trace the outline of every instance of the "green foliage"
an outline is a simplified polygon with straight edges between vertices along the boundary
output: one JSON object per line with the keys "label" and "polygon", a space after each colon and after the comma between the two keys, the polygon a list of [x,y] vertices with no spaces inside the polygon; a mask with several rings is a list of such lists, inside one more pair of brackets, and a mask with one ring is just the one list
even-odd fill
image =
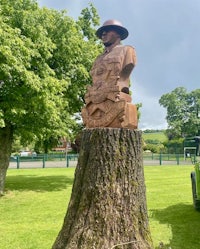
{"label": "green foliage", "polygon": [[99,18],[96,10],[92,4],[91,3],[89,4],[90,8],[86,8],[82,10],[81,15],[78,19],[77,24],[80,26],[84,36],[88,38],[86,39],[97,41],[96,30],[94,29],[96,25],[99,25]]}
{"label": "green foliage", "polygon": [[94,28],[98,23],[99,18],[95,9],[92,5],[84,10],[78,22],[67,16],[65,11],[60,12],[52,9],[43,8],[39,8],[37,2],[33,0],[1,0],[0,5],[0,140],[1,144],[0,153],[0,195],[4,190],[4,184],[13,142],[13,137],[21,138],[22,145],[35,142],[43,145],[45,152],[56,144],[60,137],[70,137],[76,124],[74,114],[80,111],[83,104],[83,97],[87,85],[91,83],[89,71],[94,60],[101,48],[93,37],[94,32]]}
{"label": "green foliage", "polygon": [[164,131],[157,130],[159,131],[151,130],[148,130],[144,131],[142,136],[144,141],[143,150],[149,150],[154,153],[160,153],[158,152],[163,151],[164,147],[163,143],[167,140],[167,138],[164,132]]}
{"label": "green foliage", "polygon": [[200,131],[200,89],[197,89],[187,94],[186,88],[180,87],[174,90],[170,93],[165,94],[160,98],[159,102],[163,107],[167,108],[167,117],[166,117],[168,124],[169,128],[167,132],[168,138],[170,139],[188,136],[193,136],[197,135]]}
{"label": "green foliage", "polygon": [[164,131],[165,130],[160,131],[148,130],[143,132],[143,139],[144,141],[143,150],[149,150],[154,153],[161,153],[159,152],[166,153],[172,153],[170,154],[179,153],[183,153],[183,146],[184,138],[180,138],[168,139],[168,130]]}
{"label": "green foliage", "polygon": [[166,153],[183,153],[183,143],[184,139],[182,138],[179,138],[170,140],[164,142],[163,145],[164,145],[166,149]]}
{"label": "green foliage", "polygon": [[155,139],[151,140],[153,139],[149,139],[145,140],[146,143],[153,144],[158,145],[156,144],[160,144],[162,143],[158,140]]}
{"label": "green foliage", "polygon": [[[46,141],[51,137],[59,138],[61,136],[70,135],[75,124],[74,113],[79,112],[83,104],[83,96],[85,92],[86,85],[91,83],[89,72],[92,62],[99,52],[101,48],[97,44],[92,34],[94,34],[94,27],[98,24],[99,18],[95,9],[92,5],[88,8],[82,11],[82,15],[77,22],[67,16],[64,11],[60,12],[44,8],[39,8],[36,1],[28,0],[23,0],[9,1],[3,0],[0,4],[0,127],[4,127],[8,123],[12,125],[14,133],[23,138],[23,142],[30,140],[42,140]],[[88,32],[85,31],[87,23]]]}
{"label": "green foliage", "polygon": [[138,103],[136,104],[137,110],[137,117],[139,121],[141,116],[140,108],[142,107],[142,103]]}
{"label": "green foliage", "polygon": [[164,145],[159,143],[160,144],[156,144],[148,143],[144,145],[143,148],[144,152],[145,150],[149,150],[153,153],[161,153],[159,152],[163,151],[164,147]]}

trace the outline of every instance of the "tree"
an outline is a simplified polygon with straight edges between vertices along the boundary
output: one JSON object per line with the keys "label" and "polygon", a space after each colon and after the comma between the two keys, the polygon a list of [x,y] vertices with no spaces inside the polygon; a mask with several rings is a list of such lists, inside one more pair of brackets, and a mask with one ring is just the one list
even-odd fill
{"label": "tree", "polygon": [[79,159],[76,169],[74,183],[71,198],[62,228],[52,248],[55,249],[98,249],[119,248],[144,249],[149,249],[153,248],[148,222],[146,202],[142,154],[142,135],[140,131],[135,130],[111,128],[97,128],[93,129],[85,129],[83,132]]}
{"label": "tree", "polygon": [[186,89],[182,87],[178,87],[170,93],[165,94],[160,98],[159,102],[163,107],[167,108],[167,115],[166,119],[168,123],[168,127],[167,134],[169,139],[178,138],[189,136],[194,136],[200,134],[200,89],[197,89],[189,93],[188,93]]}
{"label": "tree", "polygon": [[[3,194],[7,169],[9,165],[9,161],[13,140],[13,136],[21,137],[22,141],[47,141],[53,137],[69,136],[75,124],[73,117],[74,113],[80,111],[83,102],[82,97],[84,93],[86,85],[90,83],[89,69],[93,60],[99,52],[100,47],[96,43],[95,39],[91,39],[85,36],[80,24],[88,20],[85,18],[94,19],[97,24],[98,17],[95,9],[91,7],[91,15],[79,20],[79,23],[68,17],[64,11],[60,12],[43,8],[39,8],[35,0],[20,0],[12,1],[2,0],[0,4],[0,195]],[[90,34],[95,31],[91,27]]]}

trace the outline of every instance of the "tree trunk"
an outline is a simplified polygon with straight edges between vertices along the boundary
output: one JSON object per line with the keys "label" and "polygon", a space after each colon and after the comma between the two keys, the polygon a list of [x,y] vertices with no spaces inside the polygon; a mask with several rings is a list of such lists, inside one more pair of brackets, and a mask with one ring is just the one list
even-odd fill
{"label": "tree trunk", "polygon": [[8,125],[7,124],[4,128],[0,128],[0,196],[2,196],[4,192],[6,175],[9,164],[11,152],[12,143],[13,139],[13,131],[12,126]]}
{"label": "tree trunk", "polygon": [[142,151],[141,132],[135,130],[112,128],[97,128],[93,129],[86,129],[83,133],[80,153],[78,163],[76,170],[74,183],[71,198],[65,218],[63,226],[53,246],[53,249],[113,249],[111,248],[148,249],[153,248],[148,223],[143,168]]}

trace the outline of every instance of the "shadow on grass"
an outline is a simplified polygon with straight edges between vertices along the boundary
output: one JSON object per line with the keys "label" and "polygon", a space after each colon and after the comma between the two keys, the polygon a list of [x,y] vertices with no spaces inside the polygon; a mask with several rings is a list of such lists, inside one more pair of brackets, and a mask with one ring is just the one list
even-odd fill
{"label": "shadow on grass", "polygon": [[195,249],[200,248],[200,239],[199,235],[200,227],[200,213],[195,210],[194,209],[192,205],[193,204],[189,205],[179,203],[181,204],[173,205],[161,210],[152,210],[151,209],[153,218],[157,220],[162,224],[166,224],[170,226],[171,228],[172,233],[172,237],[169,244],[162,247],[156,247],[155,249],[161,248],[170,249],[168,248],[175,249]]}
{"label": "shadow on grass", "polygon": [[21,191],[25,191],[29,190],[41,192],[46,191],[50,192],[53,191],[58,191],[72,186],[74,178],[72,176],[72,178],[65,176],[47,176],[27,175],[28,176],[22,175],[18,175],[16,176],[7,176],[6,181],[6,191],[11,191],[16,190]]}

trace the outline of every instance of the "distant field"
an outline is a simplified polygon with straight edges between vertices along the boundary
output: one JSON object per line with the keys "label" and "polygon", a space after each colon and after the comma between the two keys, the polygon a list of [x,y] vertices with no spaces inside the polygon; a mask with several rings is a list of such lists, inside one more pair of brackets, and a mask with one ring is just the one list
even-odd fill
{"label": "distant field", "polygon": [[167,138],[165,134],[163,133],[165,132],[155,132],[153,133],[143,133],[143,135],[142,135],[144,140],[146,141],[147,140],[157,140],[161,142],[163,142],[167,140]]}

